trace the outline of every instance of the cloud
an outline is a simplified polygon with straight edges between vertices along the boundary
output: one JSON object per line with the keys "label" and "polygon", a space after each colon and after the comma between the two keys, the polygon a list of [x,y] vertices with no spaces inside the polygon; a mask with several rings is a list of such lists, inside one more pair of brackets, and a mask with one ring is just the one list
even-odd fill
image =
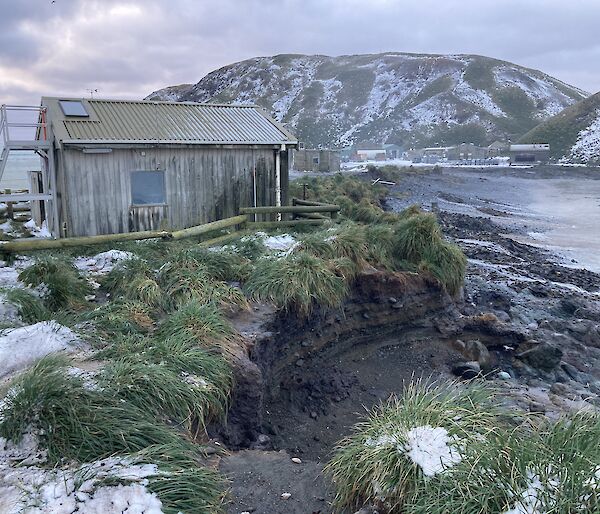
{"label": "cloud", "polygon": [[443,53],[475,53],[508,60],[544,71],[567,82],[591,91],[600,90],[600,69],[593,64],[600,62],[596,23],[600,16],[600,3],[595,0],[581,0],[569,3],[557,0],[504,0],[458,0],[409,2],[397,0],[200,0],[58,0],[53,4],[48,0],[0,1],[11,4],[3,7],[0,22],[0,102],[37,103],[42,94],[86,95],[86,89],[97,88],[102,96],[140,98],[157,88],[184,82],[195,82],[213,69],[254,56],[282,53],[317,53],[333,55],[395,51]]}

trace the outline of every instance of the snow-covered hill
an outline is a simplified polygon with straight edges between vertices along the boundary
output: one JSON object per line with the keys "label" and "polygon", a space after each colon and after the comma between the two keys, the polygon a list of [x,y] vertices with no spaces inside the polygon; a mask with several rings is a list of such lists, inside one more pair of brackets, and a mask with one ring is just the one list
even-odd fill
{"label": "snow-covered hill", "polygon": [[150,94],[149,99],[177,101],[256,103],[267,109],[276,119],[285,123],[307,144],[344,146],[361,141],[393,142],[409,146],[471,142],[482,144],[509,137],[516,138],[541,122],[587,96],[584,92],[538,71],[528,69],[503,61],[473,55],[431,55],[396,53],[333,57],[318,55],[281,55],[251,59],[227,66],[208,74],[195,85],[166,88]]}
{"label": "snow-covered hill", "polygon": [[566,109],[557,115],[552,117],[540,124],[521,138],[521,142],[530,143],[545,142],[550,143],[553,157],[573,162],[584,163],[600,163],[600,93],[597,93]]}

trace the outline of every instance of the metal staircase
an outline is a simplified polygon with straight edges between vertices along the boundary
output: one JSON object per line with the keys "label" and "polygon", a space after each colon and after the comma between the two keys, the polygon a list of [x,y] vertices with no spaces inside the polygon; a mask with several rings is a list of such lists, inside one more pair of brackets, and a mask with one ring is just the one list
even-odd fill
{"label": "metal staircase", "polygon": [[1,182],[11,151],[33,151],[42,157],[42,192],[32,193],[0,194],[0,202],[24,202],[43,201],[46,205],[44,211],[50,215],[48,219],[52,233],[58,232],[58,214],[56,202],[54,202],[55,180],[54,162],[52,144],[49,136],[46,115],[46,108],[38,106],[23,106],[1,105],[0,110],[0,180]]}

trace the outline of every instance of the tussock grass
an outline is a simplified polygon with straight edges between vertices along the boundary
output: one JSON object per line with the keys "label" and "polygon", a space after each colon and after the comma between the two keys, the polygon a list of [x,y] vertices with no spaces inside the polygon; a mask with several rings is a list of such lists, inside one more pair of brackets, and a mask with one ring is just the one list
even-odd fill
{"label": "tussock grass", "polygon": [[170,255],[168,261],[172,268],[180,267],[192,270],[201,270],[215,280],[220,281],[241,281],[247,276],[248,270],[248,260],[241,255],[227,251],[212,251],[203,247],[197,246],[196,246],[174,252]]}
{"label": "tussock grass", "polygon": [[418,493],[406,507],[406,512],[410,514],[440,514],[448,512],[501,514],[507,512],[544,512],[560,514],[598,512],[600,507],[600,418],[596,415],[580,413],[572,416],[566,416],[557,422],[535,420],[516,429],[498,431],[479,446],[478,451],[454,468],[451,473],[440,475],[430,482],[421,484]]}
{"label": "tussock grass", "polygon": [[[341,441],[336,448],[334,456],[327,466],[326,471],[332,478],[336,488],[335,506],[338,510],[359,508],[365,503],[375,503],[390,512],[402,512],[403,505],[414,496],[420,484],[426,481],[425,471],[410,458],[407,447],[409,431],[418,427],[430,427],[434,429],[444,429],[449,438],[454,460],[447,463],[448,469],[462,457],[468,447],[493,432],[497,416],[491,407],[491,394],[485,389],[475,384],[465,388],[454,383],[444,385],[427,385],[419,380],[409,384],[400,398],[393,398],[370,412],[367,419],[354,426],[353,434]],[[437,471],[443,474],[444,465]]]}
{"label": "tussock grass", "polygon": [[167,341],[171,344],[177,344],[187,347],[193,345],[224,354],[229,354],[234,350],[233,345],[235,344],[236,336],[232,327],[225,319],[218,308],[213,304],[204,304],[195,299],[193,299],[166,318],[159,328],[157,335],[162,341]]}
{"label": "tussock grass", "polygon": [[208,270],[202,266],[195,268],[181,266],[174,262],[169,262],[160,270],[159,279],[164,292],[163,303],[167,311],[171,311],[192,300],[204,304],[213,303],[225,308],[248,308],[247,300],[241,289],[219,280],[214,280]]}
{"label": "tussock grass", "polygon": [[402,266],[404,262],[409,265],[416,265],[420,271],[429,273],[440,282],[449,293],[455,295],[459,293],[463,285],[467,260],[459,247],[443,239],[440,228],[434,215],[421,213],[414,211],[395,226],[396,236],[393,250],[397,265]]}
{"label": "tussock grass", "polygon": [[136,406],[143,412],[166,418],[169,421],[174,421],[191,431],[193,423],[198,423],[202,428],[211,420],[224,414],[227,404],[227,381],[228,375],[223,365],[214,361],[218,358],[206,354],[202,368],[217,367],[224,377],[219,377],[218,383],[213,383],[208,376],[197,375],[182,371],[166,362],[150,362],[136,361],[130,357],[108,364],[103,370],[98,380],[100,386],[109,394],[113,394]]}
{"label": "tussock grass", "polygon": [[[175,393],[185,400],[189,399],[189,392],[173,389],[173,378],[156,372],[156,364],[152,369],[147,365],[118,362],[106,371],[105,381],[110,377],[118,381],[112,389],[93,391],[86,389],[80,378],[66,373],[67,359],[55,356],[43,359],[13,384],[14,394],[5,399],[0,426],[0,435],[18,443],[30,425],[39,434],[41,447],[47,449],[49,463],[61,465],[70,460],[88,462],[115,455],[126,455],[134,463],[149,463],[158,465],[158,474],[148,477],[147,488],[159,496],[165,513],[192,512],[222,512],[224,498],[225,480],[217,472],[201,466],[199,448],[179,435],[177,431],[151,418],[155,406],[162,401],[161,408],[168,406],[182,415],[186,408],[176,402]],[[129,385],[136,385],[141,378],[146,387],[154,387],[151,391],[137,395],[124,383],[127,379],[126,374],[130,374]],[[198,398],[210,409],[208,398]],[[150,394],[163,395],[158,399],[151,399]],[[121,398],[112,397],[115,391]],[[145,393],[147,401],[140,401]],[[148,381],[157,378],[158,383]]]}
{"label": "tussock grass", "polygon": [[155,327],[155,322],[153,309],[144,303],[137,301],[129,301],[121,299],[116,300],[105,304],[90,312],[84,314],[82,318],[93,322],[96,329],[104,339],[109,339],[118,335],[139,334],[151,333]]}
{"label": "tussock grass", "polygon": [[426,252],[433,246],[442,241],[442,237],[440,229],[434,214],[417,214],[407,218],[398,224],[396,228],[397,234],[395,248],[396,258],[413,262],[417,262],[421,260]]}
{"label": "tussock grass", "polygon": [[49,309],[53,311],[64,308],[78,308],[85,303],[85,296],[91,293],[91,286],[70,261],[50,256],[42,256],[37,259],[33,265],[23,270],[19,275],[19,280],[30,286],[47,288],[47,293],[44,297],[44,302]]}
{"label": "tussock grass", "polygon": [[52,315],[41,299],[36,295],[24,289],[12,288],[1,292],[5,295],[7,302],[15,306],[16,306],[20,317],[24,322],[33,324],[41,321],[45,321],[51,319]]}
{"label": "tussock grass", "polygon": [[455,295],[459,293],[463,285],[464,281],[467,259],[459,247],[446,241],[439,241],[424,252],[420,266],[421,270],[430,272],[445,288],[450,294]]}
{"label": "tussock grass", "polygon": [[169,445],[151,447],[137,454],[134,460],[138,463],[154,463],[158,464],[160,474],[150,477],[147,489],[157,494],[163,505],[162,509],[165,514],[192,513],[211,513],[219,514],[223,511],[226,482],[223,476],[213,470],[199,466],[197,453],[186,447]]}
{"label": "tussock grass", "polygon": [[41,443],[48,451],[49,463],[62,463],[66,458],[87,462],[107,457],[114,454],[130,454],[156,444],[181,444],[182,439],[176,432],[150,419],[147,414],[132,405],[101,392],[86,389],[81,378],[69,374],[65,371],[66,359],[52,356],[44,358],[14,382],[16,393],[8,398],[2,412],[3,416],[0,422],[0,436],[19,442],[29,425],[35,428],[40,435]]}
{"label": "tussock grass", "polygon": [[257,262],[255,268],[245,286],[247,292],[254,300],[269,302],[281,308],[295,312],[302,316],[307,316],[317,304],[326,307],[336,307],[342,302],[347,293],[347,285],[343,278],[336,274],[331,268],[326,261],[304,251],[300,251],[280,259],[262,259]]}
{"label": "tussock grass", "polygon": [[107,275],[101,282],[107,290],[113,297],[120,298],[131,301],[137,301],[153,307],[159,306],[163,298],[163,294],[159,285],[156,279],[156,273],[151,265],[145,260],[138,258],[133,258],[118,263]]}

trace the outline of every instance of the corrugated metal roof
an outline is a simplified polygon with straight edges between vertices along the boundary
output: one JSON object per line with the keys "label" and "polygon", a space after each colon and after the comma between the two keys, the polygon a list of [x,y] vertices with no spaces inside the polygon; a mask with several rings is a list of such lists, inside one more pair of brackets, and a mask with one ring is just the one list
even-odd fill
{"label": "corrugated metal roof", "polygon": [[261,109],[255,106],[137,101],[79,99],[91,115],[87,118],[66,117],[58,106],[59,98],[43,98],[42,103],[48,106],[48,110],[57,138],[63,142],[118,143],[176,143],[199,144],[297,144],[296,138],[271,118]]}

